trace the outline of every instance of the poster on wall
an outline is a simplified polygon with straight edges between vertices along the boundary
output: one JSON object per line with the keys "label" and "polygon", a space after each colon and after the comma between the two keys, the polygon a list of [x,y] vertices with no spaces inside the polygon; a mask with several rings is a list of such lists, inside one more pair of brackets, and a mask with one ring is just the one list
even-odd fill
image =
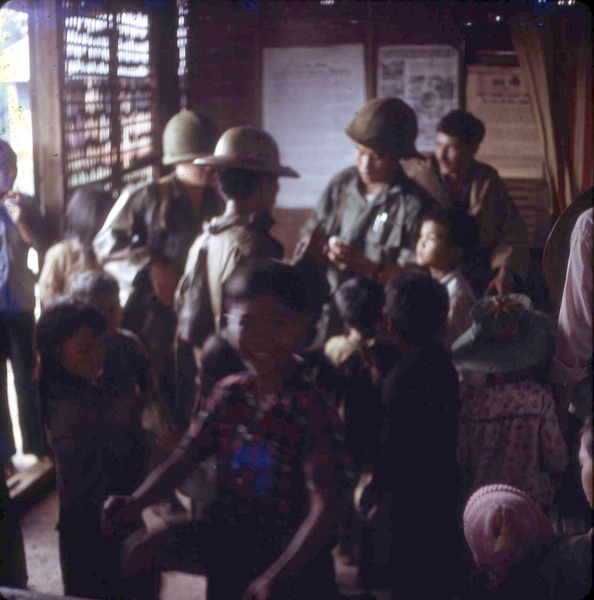
{"label": "poster on wall", "polygon": [[466,85],[466,109],[482,120],[486,128],[486,134],[477,154],[477,159],[493,166],[503,178],[530,178],[539,179],[543,177],[543,151],[526,88],[522,80],[520,67],[480,66],[469,66]]}
{"label": "poster on wall", "polygon": [[282,163],[293,167],[300,175],[299,179],[281,178],[277,204],[281,208],[310,208],[315,206],[330,179],[341,170],[354,164],[354,145],[345,134],[346,127],[366,100],[364,56],[364,45],[340,45],[327,47],[266,48],[263,52],[263,128],[274,136],[279,146]]}
{"label": "poster on wall", "polygon": [[378,50],[377,81],[377,97],[397,97],[408,103],[415,111],[418,119],[419,131],[416,144],[418,150],[422,152],[430,152],[435,150],[435,129],[441,117],[458,107],[459,89],[459,52],[455,47],[444,45],[401,45],[397,46],[380,46]]}

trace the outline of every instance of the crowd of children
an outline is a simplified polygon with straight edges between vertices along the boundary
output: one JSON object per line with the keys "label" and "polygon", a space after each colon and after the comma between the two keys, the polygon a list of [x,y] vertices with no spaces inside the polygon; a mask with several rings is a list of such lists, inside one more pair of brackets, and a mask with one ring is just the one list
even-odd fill
{"label": "crowd of children", "polygon": [[[168,316],[151,332],[149,313],[128,315],[127,324],[138,320],[140,337],[123,327],[119,281],[104,270],[90,243],[105,216],[106,196],[96,190],[81,191],[70,203],[67,242],[54,246],[42,273],[43,309],[36,326],[37,384],[40,412],[58,474],[60,555],[65,594],[91,598],[148,600],[160,596],[159,572],[170,570],[207,574],[209,600],[340,598],[334,574],[332,549],[357,564],[362,587],[388,589],[394,598],[400,595],[463,600],[534,595],[547,599],[579,600],[591,589],[592,531],[572,538],[557,537],[551,518],[557,492],[568,476],[572,441],[558,423],[559,404],[548,379],[555,347],[555,324],[522,293],[478,297],[465,273],[479,236],[474,220],[460,208],[421,212],[409,262],[388,275],[364,263],[367,273],[344,279],[330,295],[321,255],[334,243],[317,227],[290,264],[282,261],[282,248],[269,234],[278,176],[297,176],[291,168],[281,165],[276,144],[268,133],[244,126],[225,133],[214,150],[200,150],[196,164],[219,168],[227,213],[213,219],[190,248],[184,276],[162,258],[177,245],[167,242],[156,257],[143,257],[144,276],[156,282],[150,299],[133,299],[137,307],[158,303],[162,291]],[[158,530],[147,530],[140,515],[144,508],[169,498],[180,488],[191,497],[192,517]],[[581,431],[579,457],[584,494],[592,507],[592,417]],[[331,301],[343,332],[319,343],[321,315]],[[255,159],[229,159],[229,146],[240,152],[242,146],[260,148]],[[88,229],[80,225],[80,214],[90,202],[96,211]],[[8,535],[22,546],[15,521],[0,520]],[[17,575],[8,582],[23,584],[22,553],[14,552]],[[149,344],[162,329],[167,348],[153,353]],[[175,275],[180,282],[175,295],[165,282]],[[172,191],[183,196],[182,169]],[[344,245],[340,260],[353,259]]]}

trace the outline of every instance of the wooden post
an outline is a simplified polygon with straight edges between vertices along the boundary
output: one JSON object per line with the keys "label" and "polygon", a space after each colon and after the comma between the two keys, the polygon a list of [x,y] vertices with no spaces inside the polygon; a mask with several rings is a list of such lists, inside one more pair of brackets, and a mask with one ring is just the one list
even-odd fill
{"label": "wooden post", "polygon": [[57,8],[57,0],[33,0],[29,6],[29,31],[31,72],[30,87],[34,153],[35,188],[46,223],[54,235],[61,233],[62,219],[65,203],[65,166],[63,131],[63,123],[60,103],[63,74],[61,54],[63,43]]}

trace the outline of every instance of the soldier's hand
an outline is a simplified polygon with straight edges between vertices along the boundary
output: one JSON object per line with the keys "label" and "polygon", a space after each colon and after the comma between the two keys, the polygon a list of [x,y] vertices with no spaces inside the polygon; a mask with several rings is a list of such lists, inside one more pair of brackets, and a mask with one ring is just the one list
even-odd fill
{"label": "soldier's hand", "polygon": [[328,259],[341,270],[351,271],[369,277],[376,277],[380,266],[366,257],[363,252],[346,244],[335,237],[329,239],[328,250]]}
{"label": "soldier's hand", "polygon": [[294,264],[303,258],[309,258],[320,264],[325,261],[328,249],[328,238],[323,225],[319,224],[311,233],[304,236],[298,241],[293,254],[292,263]]}
{"label": "soldier's hand", "polygon": [[149,266],[149,277],[152,288],[158,301],[164,306],[168,308],[173,307],[175,292],[179,278],[173,266],[167,263],[160,261],[152,261]]}
{"label": "soldier's hand", "polygon": [[102,530],[105,535],[112,535],[117,531],[118,527],[126,524],[137,517],[138,512],[134,506],[134,499],[130,496],[109,496],[103,504],[101,519],[101,526]]}

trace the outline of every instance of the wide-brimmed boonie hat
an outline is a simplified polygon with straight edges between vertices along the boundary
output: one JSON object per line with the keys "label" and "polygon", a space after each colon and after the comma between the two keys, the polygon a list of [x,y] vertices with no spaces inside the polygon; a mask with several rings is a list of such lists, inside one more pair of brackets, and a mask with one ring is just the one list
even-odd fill
{"label": "wide-brimmed boonie hat", "polygon": [[451,347],[452,359],[458,369],[486,373],[504,373],[528,369],[538,366],[553,355],[556,329],[554,320],[544,313],[533,310],[531,300],[523,294],[507,294],[507,295],[487,297],[477,301],[471,310],[473,325],[459,337]]}
{"label": "wide-brimmed boonie hat", "polygon": [[218,141],[213,155],[196,159],[193,164],[209,165],[221,168],[238,168],[296,178],[300,175],[290,167],[281,165],[278,147],[272,136],[263,130],[249,126],[239,126],[227,130]]}
{"label": "wide-brimmed boonie hat", "polygon": [[403,158],[421,157],[415,146],[415,142],[418,132],[418,125],[415,112],[408,104],[397,98],[383,98],[372,100],[363,106],[346,129],[347,136],[357,143],[381,154]]}

